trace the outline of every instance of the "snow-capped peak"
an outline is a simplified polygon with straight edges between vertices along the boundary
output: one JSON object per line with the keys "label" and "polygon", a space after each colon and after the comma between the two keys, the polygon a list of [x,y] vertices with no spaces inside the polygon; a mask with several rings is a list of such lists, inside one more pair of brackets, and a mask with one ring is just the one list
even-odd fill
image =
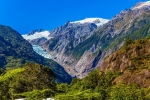
{"label": "snow-capped peak", "polygon": [[49,39],[51,37],[48,37],[50,33],[49,31],[43,31],[41,32],[36,32],[32,35],[27,35],[29,34],[22,35],[24,39],[29,40],[33,40],[38,38],[42,38],[43,37]]}
{"label": "snow-capped peak", "polygon": [[140,9],[145,7],[150,6],[150,1],[145,1],[147,2],[140,2],[135,5],[132,9],[133,10]]}
{"label": "snow-capped peak", "polygon": [[109,20],[108,19],[98,18],[85,18],[85,19],[77,21],[71,22],[69,23],[78,23],[82,24],[87,23],[94,23],[98,26],[100,26],[108,22]]}

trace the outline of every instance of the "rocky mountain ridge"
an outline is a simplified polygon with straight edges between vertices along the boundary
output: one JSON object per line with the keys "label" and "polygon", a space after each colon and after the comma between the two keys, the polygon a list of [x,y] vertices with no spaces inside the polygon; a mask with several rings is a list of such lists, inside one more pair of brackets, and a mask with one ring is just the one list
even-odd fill
{"label": "rocky mountain ridge", "polygon": [[27,34],[23,34],[22,37],[27,40],[32,44],[36,45],[37,43],[39,45],[43,43],[47,40],[53,37],[49,37],[50,33],[50,31],[42,29],[36,29],[38,30],[34,30],[30,32]]}
{"label": "rocky mountain ridge", "polygon": [[[77,45],[81,42],[85,40],[86,38],[90,37],[91,34],[93,30],[94,30],[98,27],[99,27],[103,24],[107,22],[108,20],[100,18],[86,18],[86,19],[78,21],[73,22],[69,22],[69,21],[63,25],[51,31],[48,37],[52,37],[51,39],[47,40],[43,38],[44,37],[34,39],[30,40],[28,40],[23,34],[23,37],[29,41],[32,45],[38,45],[42,47],[44,49],[54,58],[53,60],[57,61],[62,62],[61,64],[63,64],[64,61],[63,61],[65,57],[64,56],[63,54],[69,54],[70,50],[71,50]],[[31,35],[26,35],[31,39],[32,35],[35,35],[33,34]],[[39,50],[34,50],[37,51],[41,51]]]}
{"label": "rocky mountain ridge", "polygon": [[[137,35],[136,36],[136,32],[149,23],[150,19],[150,7],[149,2],[144,2],[138,4],[130,9],[125,9],[127,10],[122,11],[105,24],[97,28],[96,28],[92,26],[95,24],[91,23],[85,23],[86,26],[88,24],[87,30],[84,26],[86,30],[85,32],[83,28],[81,28],[83,26],[79,23],[75,23],[77,24],[77,31],[75,27],[73,31],[71,27],[73,27],[72,23],[68,22],[63,26],[57,28],[53,30],[49,36],[51,36],[55,38],[53,38],[49,40],[44,42],[41,46],[49,53],[54,56],[55,60],[56,61],[63,66],[68,73],[73,76],[78,76],[76,77],[82,78],[86,76],[90,71],[100,66],[106,56],[110,54],[121,47],[125,39],[125,38],[132,37],[132,39],[136,39],[148,36],[149,34],[147,33],[146,32],[144,36],[141,32]],[[88,34],[86,31],[89,30]],[[91,27],[93,27],[92,30],[91,31]],[[89,35],[87,35],[83,34],[85,33]],[[142,5],[146,5],[147,6],[142,6]],[[138,8],[139,9],[135,9],[133,8]],[[78,26],[81,25],[80,28]],[[90,24],[90,29],[89,27]]]}
{"label": "rocky mountain ridge", "polygon": [[[149,6],[143,8],[134,10],[130,9],[123,11],[119,14],[117,15],[113,18],[107,23],[101,27],[96,30],[90,37],[80,44],[74,49],[72,54],[76,55],[74,56],[75,58],[79,51],[80,52],[84,52],[78,56],[82,58],[81,59],[76,61],[81,64],[76,64],[75,67],[82,69],[77,75],[81,78],[85,77],[90,71],[96,67],[99,67],[103,61],[105,57],[121,47],[125,38],[130,37],[132,37],[132,39],[136,39],[144,37],[149,36],[148,32],[147,32],[144,34],[141,33],[137,34],[136,35],[136,31],[140,30],[140,28],[142,28],[147,24],[149,23],[150,19],[149,20],[150,13]],[[86,52],[92,49],[91,48],[94,44],[95,46],[95,52]],[[101,55],[98,54],[99,50],[102,51]],[[92,56],[96,53],[98,53],[94,56],[96,57]],[[98,64],[95,64],[95,60],[97,63]],[[100,58],[98,59],[96,60],[96,58]],[[72,61],[67,61],[70,62]]]}

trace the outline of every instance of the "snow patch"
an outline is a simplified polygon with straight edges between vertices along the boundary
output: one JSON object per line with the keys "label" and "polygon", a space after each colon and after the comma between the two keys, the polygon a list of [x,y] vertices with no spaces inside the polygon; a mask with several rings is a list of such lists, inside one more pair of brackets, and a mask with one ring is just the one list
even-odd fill
{"label": "snow patch", "polygon": [[42,32],[36,32],[36,33],[32,35],[27,35],[29,34],[22,35],[23,38],[27,40],[33,40],[39,38],[46,37],[44,38],[49,39],[53,37],[48,37],[50,33],[49,31],[44,31]]}
{"label": "snow patch", "polygon": [[140,9],[145,7],[150,6],[150,1],[145,1],[147,2],[140,2],[139,4],[132,8],[132,10]]}
{"label": "snow patch", "polygon": [[98,26],[100,26],[108,22],[109,20],[108,19],[98,18],[87,18],[82,20],[71,22],[69,23],[78,23],[82,24],[87,23],[94,23]]}

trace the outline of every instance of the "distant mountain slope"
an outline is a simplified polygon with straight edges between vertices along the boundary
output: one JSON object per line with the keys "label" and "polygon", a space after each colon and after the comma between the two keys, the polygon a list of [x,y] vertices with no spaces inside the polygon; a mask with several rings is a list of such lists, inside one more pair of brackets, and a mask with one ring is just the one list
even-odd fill
{"label": "distant mountain slope", "polygon": [[[46,52],[50,54],[54,60],[58,62],[63,66],[65,61],[66,57],[66,56],[70,55],[71,52],[70,51],[81,42],[82,42],[87,38],[91,36],[92,32],[93,31],[98,27],[100,27],[108,21],[107,19],[97,18],[88,18],[78,21],[71,22],[69,21],[63,25],[52,30],[47,38],[52,38],[48,40],[43,37],[35,39],[31,39],[32,36],[36,35],[36,33],[40,33],[39,32],[35,32],[35,34],[30,35],[30,34],[25,36],[23,34],[23,37],[29,41],[32,45],[37,45],[42,46],[42,48],[46,50]],[[41,32],[40,31],[42,37],[42,33],[43,35],[45,34]],[[29,39],[30,37],[30,40],[25,37],[28,36]],[[36,49],[35,51],[41,51],[37,49]],[[43,53],[39,52],[37,52],[41,54]]]}
{"label": "distant mountain slope", "polygon": [[70,82],[71,80],[71,78],[60,65],[55,62],[51,60],[46,59],[41,56],[33,51],[33,49],[30,43],[23,38],[18,32],[7,26],[1,25],[0,26],[0,60],[0,67],[3,68],[9,68],[20,67],[27,62],[35,62],[48,66],[53,70],[57,77],[59,81],[66,82]]}
{"label": "distant mountain slope", "polygon": [[[146,37],[150,35],[149,32],[150,12],[150,5],[146,5],[138,9],[133,9],[133,7],[124,11],[122,11],[113,18],[107,23],[95,30],[90,37],[81,42],[75,47],[69,51],[70,53],[70,55],[65,58],[64,63],[63,61],[64,66],[68,68],[68,73],[73,73],[73,71],[76,72],[76,76],[82,78],[86,76],[90,71],[96,67],[99,67],[104,59],[107,55],[113,52],[121,47],[125,39],[125,38],[132,37],[132,39],[136,39]],[[144,35],[143,32],[137,32],[139,31],[147,27],[147,30],[144,31]],[[67,66],[74,66],[72,72],[71,71],[70,72],[71,68]],[[143,2],[146,3],[148,2]]]}

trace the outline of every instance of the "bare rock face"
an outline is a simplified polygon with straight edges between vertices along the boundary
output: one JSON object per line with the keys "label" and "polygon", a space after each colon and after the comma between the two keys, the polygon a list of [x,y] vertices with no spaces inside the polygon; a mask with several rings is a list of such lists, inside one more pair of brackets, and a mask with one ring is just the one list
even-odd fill
{"label": "bare rock face", "polygon": [[[114,18],[104,25],[93,32],[95,33],[90,36],[90,37],[83,42],[81,43],[86,45],[89,44],[89,47],[92,47],[92,45],[95,45],[95,51],[87,55],[91,55],[101,49],[102,53],[100,58],[98,61],[98,63],[94,64],[94,66],[91,64],[94,62],[94,58],[90,60],[90,56],[88,60],[85,56],[86,54],[85,52],[81,58],[84,59],[84,56],[87,61],[87,64],[89,65],[84,64],[82,67],[84,71],[78,75],[78,77],[83,78],[88,72],[89,74],[89,70],[86,70],[87,67],[92,70],[93,69],[98,67],[101,66],[102,63],[105,58],[105,57],[121,47],[124,42],[125,38],[137,39],[145,36],[140,37],[137,36],[136,31],[140,29],[146,24],[148,24],[150,9],[149,7],[144,7],[146,8],[134,9],[129,9],[125,11],[123,11],[119,14],[114,17]],[[125,59],[126,57],[127,56],[122,56],[122,62],[119,66],[126,65],[126,61],[127,62],[129,61]],[[115,67],[115,68],[112,67],[112,70],[113,69],[117,68],[118,64],[119,63],[114,63],[111,65]],[[125,67],[121,69],[122,71],[127,68],[124,66]],[[88,48],[84,50],[87,51],[85,50],[89,50],[92,48]],[[83,47],[79,48],[82,50],[85,48]],[[82,62],[82,60],[78,60],[78,62]],[[145,38],[148,34],[146,32]],[[96,55],[95,58],[99,55]],[[75,66],[78,68],[78,65]],[[108,69],[103,68],[106,70]],[[106,65],[108,63],[107,61]],[[83,63],[79,64],[82,65],[82,64]],[[79,77],[81,76],[83,76],[83,77]],[[141,32],[140,34],[142,34]],[[111,59],[113,59],[112,57]],[[93,38],[94,37],[96,38]],[[79,53],[79,50],[78,51]]]}
{"label": "bare rock face", "polygon": [[33,40],[28,41],[33,45],[42,45],[47,39],[44,37],[40,37],[42,38],[38,38]]}
{"label": "bare rock face", "polygon": [[31,35],[35,34],[37,32],[42,32],[46,30],[43,29],[35,29],[37,30],[33,30],[28,33],[28,36]]}
{"label": "bare rock face", "polygon": [[[86,23],[82,24],[78,23],[73,23],[67,22],[66,24],[53,30],[49,36],[54,38],[51,39],[46,41],[42,46],[42,47],[46,49],[46,51],[50,53],[55,59],[53,59],[63,66],[65,66],[66,71],[72,75],[72,76],[76,76],[77,73],[78,75],[78,71],[76,71],[75,67],[71,67],[73,66],[76,66],[78,60],[73,58],[71,54],[72,50],[80,43],[83,42],[86,38],[90,37],[92,33],[97,27],[97,25],[93,23]],[[93,49],[94,51],[94,46]]]}

